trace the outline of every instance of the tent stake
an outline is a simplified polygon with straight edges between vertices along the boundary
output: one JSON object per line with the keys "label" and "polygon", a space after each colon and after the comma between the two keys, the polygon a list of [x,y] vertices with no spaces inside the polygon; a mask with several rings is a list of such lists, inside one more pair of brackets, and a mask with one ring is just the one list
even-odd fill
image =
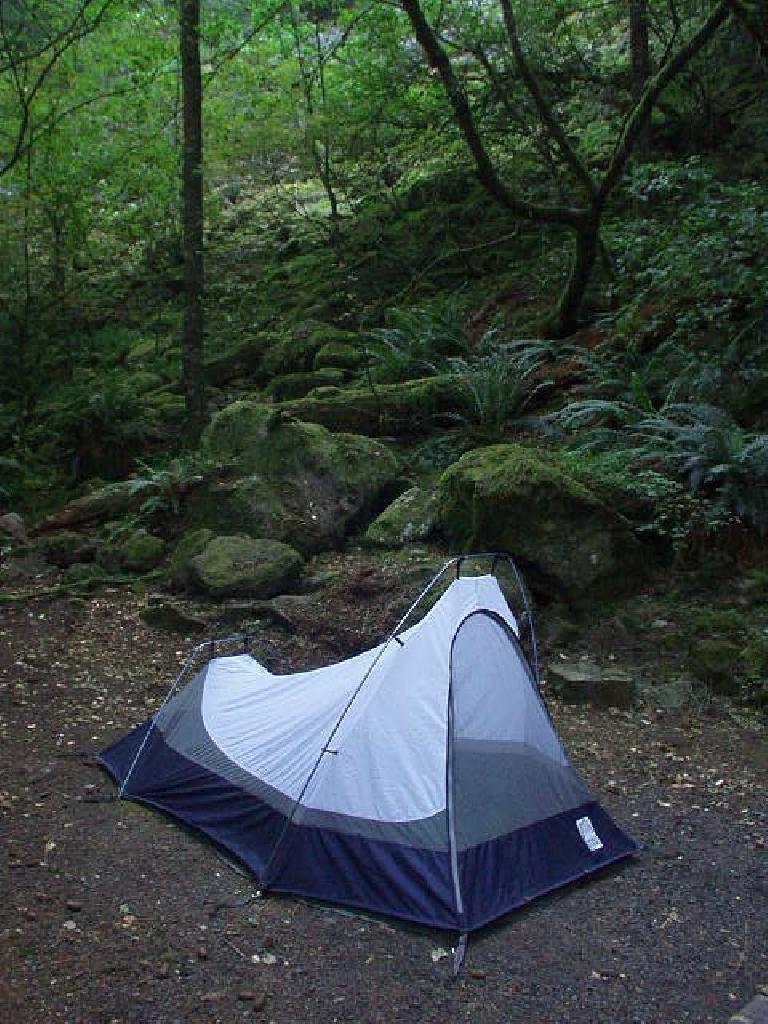
{"label": "tent stake", "polygon": [[465,959],[468,943],[468,933],[462,932],[459,937],[457,944],[453,949],[453,978],[457,977],[460,971]]}

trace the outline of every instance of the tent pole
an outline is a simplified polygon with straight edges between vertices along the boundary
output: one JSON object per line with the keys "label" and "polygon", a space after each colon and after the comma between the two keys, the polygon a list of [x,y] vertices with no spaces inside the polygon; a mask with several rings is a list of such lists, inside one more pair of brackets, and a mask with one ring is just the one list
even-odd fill
{"label": "tent pole", "polygon": [[541,690],[539,655],[532,610],[521,576],[511,555],[507,554],[504,556],[512,569],[519,590],[521,595],[527,620],[529,629],[534,673],[537,688]]}
{"label": "tent pole", "polygon": [[161,712],[174,694],[200,652],[207,648],[211,653],[211,658],[215,657],[216,644],[224,644],[237,641],[244,644],[246,651],[250,651],[250,637],[245,634],[234,634],[223,638],[207,640],[197,645],[192,651],[174,680],[163,701],[152,719],[152,723],[138,749],[136,754],[122,783],[118,789],[118,798],[122,798],[129,779],[135,768],[146,745],[152,730]]}
{"label": "tent pole", "polygon": [[163,701],[153,717],[152,722],[143,739],[118,790],[118,799],[122,798],[125,789],[147,743],[150,735],[160,714],[175,692],[199,653],[208,644],[204,643],[194,648],[174,680]]}
{"label": "tent pole", "polygon": [[263,891],[269,889],[269,873],[277,854],[294,819],[296,812],[319,768],[325,754],[331,752],[330,746],[343,721],[361,690],[385,652],[393,642],[398,642],[398,634],[410,616],[427,594],[435,585],[451,565],[457,561],[454,557],[444,564],[421,592],[399,621],[383,644],[348,700],[315,761],[299,794],[296,798],[269,855],[259,882]]}

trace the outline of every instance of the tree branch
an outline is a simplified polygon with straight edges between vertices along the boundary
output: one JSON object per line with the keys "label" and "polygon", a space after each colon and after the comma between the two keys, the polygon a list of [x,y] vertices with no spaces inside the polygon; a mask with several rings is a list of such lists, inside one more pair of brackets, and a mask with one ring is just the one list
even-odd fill
{"label": "tree branch", "polygon": [[520,217],[538,222],[577,225],[582,221],[585,211],[567,206],[545,206],[529,202],[514,194],[501,180],[489,156],[475,122],[465,90],[456,75],[449,59],[435,32],[425,17],[418,0],[400,0],[401,6],[410,21],[418,41],[425,53],[430,66],[435,69],[443,84],[456,121],[474,161],[479,180],[488,193],[507,209]]}
{"label": "tree branch", "polygon": [[729,0],[721,0],[696,32],[648,81],[642,96],[629,115],[616,146],[607,171],[599,187],[598,202],[602,206],[620,179],[633,148],[645,125],[658,98],[685,66],[712,38],[731,13]]}
{"label": "tree branch", "polygon": [[536,107],[543,125],[557,147],[563,159],[591,201],[597,196],[597,188],[588,170],[569,141],[565,132],[555,117],[551,107],[544,95],[522,49],[510,0],[499,0],[506,32],[519,74]]}

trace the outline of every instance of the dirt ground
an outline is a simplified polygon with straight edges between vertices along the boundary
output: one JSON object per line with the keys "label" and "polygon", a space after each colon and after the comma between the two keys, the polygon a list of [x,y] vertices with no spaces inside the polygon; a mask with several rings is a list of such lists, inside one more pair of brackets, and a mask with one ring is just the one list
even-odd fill
{"label": "dirt ground", "polygon": [[[2,833],[0,925],[0,1019],[18,1024],[54,1022],[233,1022],[255,1019],[281,1024],[470,1021],[552,1024],[724,1022],[767,980],[766,732],[730,716],[721,705],[678,712],[597,710],[552,703],[553,716],[574,762],[617,821],[645,846],[640,856],[583,884],[568,887],[472,937],[463,973],[453,981],[446,951],[454,937],[284,897],[255,898],[255,887],[209,844],[158,814],[115,800],[114,786],[94,761],[99,750],[156,709],[193,640],[150,628],[137,616],[144,599],[115,587],[86,599],[44,597],[0,606],[0,818]],[[290,665],[332,660],[384,635],[384,613],[391,598],[362,576],[345,591],[346,609],[324,596],[297,605],[299,628],[292,634],[273,626],[270,637]]]}

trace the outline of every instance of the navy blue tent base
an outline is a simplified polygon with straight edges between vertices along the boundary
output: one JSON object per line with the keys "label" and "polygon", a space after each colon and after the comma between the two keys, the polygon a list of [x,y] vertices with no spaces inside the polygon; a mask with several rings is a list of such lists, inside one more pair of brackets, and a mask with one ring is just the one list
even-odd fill
{"label": "navy blue tent base", "polygon": [[[616,826],[595,800],[459,853],[458,860],[464,903],[463,914],[456,911],[449,853],[368,839],[323,828],[300,826],[256,797],[172,750],[148,721],[104,751],[99,760],[120,787],[142,742],[145,747],[122,795],[131,800],[158,809],[201,832],[248,867],[259,886],[276,891],[330,902],[441,929],[472,931],[568,883],[578,881],[636,852],[637,844]],[[573,819],[589,818],[603,848],[591,853],[572,824]],[[270,859],[278,847],[278,860]]]}

